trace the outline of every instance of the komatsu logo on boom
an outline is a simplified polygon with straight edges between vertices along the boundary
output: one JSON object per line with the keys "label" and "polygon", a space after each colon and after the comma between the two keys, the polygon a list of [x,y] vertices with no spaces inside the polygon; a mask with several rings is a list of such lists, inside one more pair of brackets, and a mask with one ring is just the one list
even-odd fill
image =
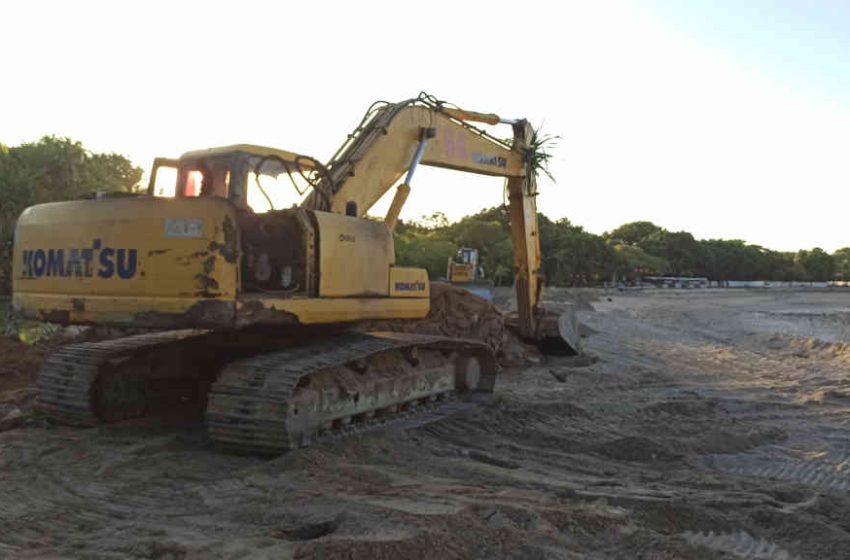
{"label": "komatsu logo on boom", "polygon": [[472,152],[472,158],[475,163],[503,168],[507,168],[507,159],[503,157],[495,155],[485,154],[478,152]]}
{"label": "komatsu logo on boom", "polygon": [[129,280],[135,276],[137,268],[137,249],[102,247],[101,239],[94,239],[91,247],[67,249],[26,249],[22,251],[22,278],[58,277],[97,277],[105,279],[116,277]]}

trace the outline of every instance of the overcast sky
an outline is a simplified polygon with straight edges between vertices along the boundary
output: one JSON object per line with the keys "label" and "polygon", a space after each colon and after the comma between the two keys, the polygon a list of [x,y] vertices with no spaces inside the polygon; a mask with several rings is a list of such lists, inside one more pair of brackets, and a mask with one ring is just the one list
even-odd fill
{"label": "overcast sky", "polygon": [[[328,159],[374,99],[405,100],[423,90],[468,109],[526,118],[560,138],[551,170],[558,183],[542,179],[539,209],[553,219],[566,217],[596,234],[633,220],[650,220],[671,230],[687,229],[700,238],[738,238],[784,251],[819,246],[831,251],[849,244],[847,222],[850,141],[850,2],[717,1],[575,2],[368,2],[89,2],[4,2],[0,19],[0,142],[13,145],[49,134],[69,136],[93,150],[121,152],[145,168],[155,155],[174,156],[191,149],[242,142],[271,145]],[[452,219],[502,202],[502,181],[441,170],[419,170],[403,219],[443,211]]]}

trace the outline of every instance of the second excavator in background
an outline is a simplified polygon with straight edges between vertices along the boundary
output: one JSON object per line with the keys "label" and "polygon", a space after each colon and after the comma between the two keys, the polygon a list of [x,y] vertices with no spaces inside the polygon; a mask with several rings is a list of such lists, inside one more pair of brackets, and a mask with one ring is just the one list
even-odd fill
{"label": "second excavator in background", "polygon": [[[12,310],[18,317],[63,324],[104,325],[125,329],[145,329],[145,334],[66,345],[50,356],[40,373],[38,405],[54,421],[81,426],[121,420],[194,405],[203,412],[211,439],[226,448],[270,455],[308,444],[315,438],[469,393],[492,391],[496,364],[491,348],[477,341],[411,333],[356,333],[347,329],[353,322],[378,319],[416,320],[428,314],[430,289],[426,270],[396,266],[392,235],[419,164],[505,178],[513,242],[517,312],[511,321],[522,338],[556,352],[575,352],[579,346],[571,318],[547,315],[540,304],[543,284],[537,220],[533,130],[526,120],[506,121],[495,115],[465,111],[423,95],[400,103],[375,103],[329,163],[284,150],[244,144],[190,152],[177,159],[155,159],[149,191],[134,197],[100,194],[89,199],[43,204],[26,209],[16,224]],[[383,220],[368,219],[365,213],[404,176]],[[472,122],[507,123],[514,130],[511,141],[500,140],[472,126]],[[301,196],[298,207],[275,209],[281,178]],[[176,168],[174,191],[159,197],[154,181],[162,167]]]}
{"label": "second excavator in background", "polygon": [[466,247],[460,247],[454,257],[449,257],[447,261],[446,281],[451,284],[489,301],[493,300],[495,284],[493,280],[485,278],[485,271],[479,263],[479,253],[477,249]]}

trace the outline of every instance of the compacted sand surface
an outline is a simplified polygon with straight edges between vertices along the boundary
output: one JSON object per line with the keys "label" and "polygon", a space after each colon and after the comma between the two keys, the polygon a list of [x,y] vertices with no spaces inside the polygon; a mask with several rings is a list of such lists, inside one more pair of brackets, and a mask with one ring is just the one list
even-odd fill
{"label": "compacted sand surface", "polygon": [[[127,423],[90,429],[51,426],[25,408],[27,389],[18,381],[0,384],[0,406],[20,406],[25,414],[0,433],[0,558],[637,558],[850,558],[850,299],[850,291],[669,291],[581,293],[586,350],[597,359],[549,358],[503,372],[491,401],[421,427],[385,429],[268,459],[226,455],[209,446],[200,424]],[[551,290],[553,305],[576,295]]]}

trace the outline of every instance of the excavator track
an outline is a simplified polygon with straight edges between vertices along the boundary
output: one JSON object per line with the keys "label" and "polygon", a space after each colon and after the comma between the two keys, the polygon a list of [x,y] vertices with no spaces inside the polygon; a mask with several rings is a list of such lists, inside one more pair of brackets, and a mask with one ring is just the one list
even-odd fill
{"label": "excavator track", "polygon": [[111,340],[70,344],[51,354],[40,373],[37,405],[54,423],[87,426],[158,414],[192,403],[198,419],[206,402],[206,422],[210,439],[225,449],[246,453],[272,455],[320,441],[342,437],[392,424],[416,427],[474,405],[458,398],[492,392],[497,365],[489,347],[477,341],[407,333],[353,333],[328,335],[315,342],[294,336],[290,341],[274,335],[263,340],[254,333],[244,333],[249,343],[240,343],[238,333],[223,334],[202,330],[178,330],[130,336]]}
{"label": "excavator track", "polygon": [[[105,421],[112,421],[143,415],[148,405],[140,399],[150,399],[153,385],[160,384],[163,399],[172,400],[181,396],[173,392],[174,380],[180,376],[178,355],[187,340],[208,336],[209,330],[180,330],[144,334],[97,342],[89,342],[67,345],[54,352],[43,366],[38,379],[39,395],[37,401],[38,408],[54,421],[63,424],[89,426]],[[134,365],[134,360],[145,365],[144,372]]]}
{"label": "excavator track", "polygon": [[415,414],[435,414],[443,401],[478,392],[493,392],[496,364],[488,347],[480,342],[406,333],[344,334],[332,339],[235,361],[226,366],[212,387],[207,410],[207,427],[211,439],[224,448],[244,453],[274,455],[324,439],[337,437]]}

